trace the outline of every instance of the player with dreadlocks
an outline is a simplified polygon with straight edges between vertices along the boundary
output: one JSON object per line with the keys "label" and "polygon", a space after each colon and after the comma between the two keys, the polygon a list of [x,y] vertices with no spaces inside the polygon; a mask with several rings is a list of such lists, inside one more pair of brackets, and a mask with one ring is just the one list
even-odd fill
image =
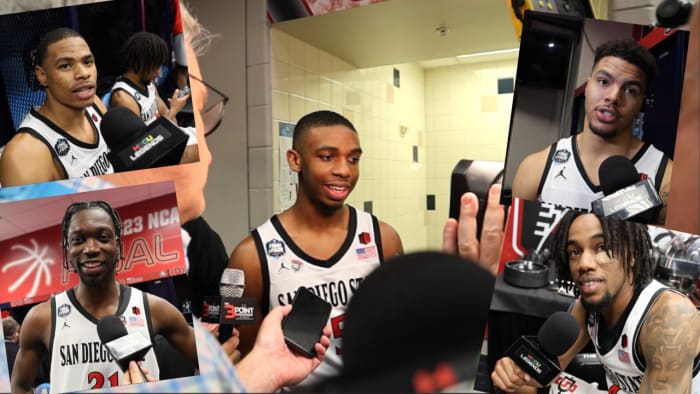
{"label": "player with dreadlocks", "polygon": [[[579,323],[579,335],[574,345],[559,358],[561,369],[565,369],[573,358],[591,340],[598,358],[605,370],[609,392],[642,393],[700,393],[700,317],[694,305],[686,296],[651,279],[654,264],[650,255],[651,244],[646,225],[603,217],[588,213],[568,211],[558,224],[550,244],[557,264],[559,279],[572,281],[578,296],[571,313]],[[505,357],[497,361],[491,377],[495,387],[508,392],[537,392],[532,385],[535,381],[514,364],[511,358]]]}
{"label": "player with dreadlocks", "polygon": [[[122,382],[123,373],[101,342],[97,334],[96,323],[103,317],[109,315],[120,315],[129,333],[140,332],[152,340],[155,335],[161,334],[176,348],[196,364],[197,360],[193,331],[179,311],[167,301],[153,295],[144,293],[135,288],[119,284],[116,280],[116,266],[122,258],[121,222],[118,213],[105,201],[74,202],[68,208],[62,221],[62,242],[64,268],[77,273],[80,279],[77,286],[55,295],[49,300],[34,306],[25,318],[20,336],[20,347],[11,379],[12,393],[31,393],[33,380],[43,352],[49,351],[51,359],[50,392],[64,392],[115,386]],[[145,357],[144,366],[153,378],[158,379],[158,365],[152,349]]]}
{"label": "player with dreadlocks", "polygon": [[125,106],[141,117],[145,123],[149,124],[160,116],[165,116],[176,123],[176,114],[183,108],[187,101],[190,93],[180,96],[180,90],[176,89],[170,99],[170,107],[166,105],[160,97],[154,82],[159,75],[162,66],[170,63],[170,52],[165,42],[161,37],[149,32],[138,32],[129,37],[121,49],[121,64],[124,72],[111,89],[110,106]]}

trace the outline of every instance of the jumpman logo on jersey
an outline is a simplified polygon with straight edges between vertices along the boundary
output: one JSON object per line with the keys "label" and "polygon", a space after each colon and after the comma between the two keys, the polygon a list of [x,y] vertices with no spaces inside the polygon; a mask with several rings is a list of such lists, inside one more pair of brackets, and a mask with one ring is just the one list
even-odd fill
{"label": "jumpman logo on jersey", "polygon": [[283,260],[280,264],[278,271],[278,273],[282,271],[284,269],[289,270],[290,268],[286,266],[285,265]]}
{"label": "jumpman logo on jersey", "polygon": [[70,327],[67,322],[67,320],[64,320],[63,324],[62,329],[65,328],[70,328]]}
{"label": "jumpman logo on jersey", "polygon": [[77,158],[73,155],[71,153],[71,165],[73,164],[76,159],[77,161]]}
{"label": "jumpman logo on jersey", "polygon": [[567,179],[564,173],[564,172],[566,168],[565,165],[555,176],[554,178],[557,179],[555,178],[561,177],[565,180]]}

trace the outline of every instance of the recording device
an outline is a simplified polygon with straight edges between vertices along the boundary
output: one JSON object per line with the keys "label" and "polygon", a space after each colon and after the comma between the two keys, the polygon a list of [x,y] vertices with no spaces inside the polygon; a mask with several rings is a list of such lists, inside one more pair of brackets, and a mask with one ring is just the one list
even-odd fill
{"label": "recording device", "polygon": [[521,369],[543,386],[547,386],[560,373],[560,367],[557,357],[566,352],[575,342],[579,333],[579,327],[577,322],[571,314],[561,311],[556,312],[547,319],[540,328],[536,337],[528,336],[522,336],[506,351],[506,355],[510,357]]}
{"label": "recording device", "polygon": [[[118,316],[114,315],[109,315],[100,319],[97,324],[97,330],[100,340],[108,350],[123,372],[127,370],[131,361],[142,361],[145,355],[152,348],[152,343],[141,332],[128,333],[124,324]],[[139,370],[144,381],[147,381],[146,376],[139,365]]]}
{"label": "recording device", "polygon": [[689,2],[678,0],[662,0],[657,6],[655,13],[657,21],[657,26],[669,28],[676,28],[687,23],[691,15],[693,5]]}
{"label": "recording device", "polygon": [[645,223],[653,222],[658,215],[662,202],[650,179],[641,177],[631,161],[623,156],[617,155],[604,159],[599,168],[599,177],[602,190],[605,196],[592,202],[591,205],[592,211],[596,214],[608,217],[609,216],[622,220],[631,220],[636,222]]}
{"label": "recording device", "polygon": [[186,146],[188,137],[180,128],[165,117],[159,117],[147,126],[139,117],[126,107],[113,107],[107,111],[101,122],[100,129],[106,143],[110,150],[108,157],[116,172],[144,169],[179,164]]}
{"label": "recording device", "polygon": [[[239,269],[226,268],[222,274],[219,287],[219,293],[222,298],[228,297],[229,298],[239,298],[243,295],[245,287],[245,272]],[[219,328],[219,342],[223,343],[231,337],[234,326],[233,324],[223,324],[223,322]]]}
{"label": "recording device", "polygon": [[243,295],[245,286],[245,275],[243,271],[239,269],[226,268],[222,274],[220,281],[219,292],[219,296],[204,296],[202,308],[202,321],[212,323],[216,323],[220,324],[219,331],[219,340],[222,344],[232,335],[234,325],[254,324],[257,306],[255,297],[240,297]]}
{"label": "recording device", "polygon": [[284,335],[285,341],[289,347],[302,354],[308,357],[313,357],[316,355],[315,346],[322,334],[322,331],[330,315],[331,309],[331,305],[313,293],[305,287],[302,286],[297,289],[292,305],[292,310],[284,319],[282,323],[282,330]]}
{"label": "recording device", "polygon": [[177,95],[178,98],[181,98],[189,94],[190,94],[190,88],[187,84],[186,86],[179,90],[178,94]]}
{"label": "recording device", "polygon": [[477,239],[480,239],[487,202],[489,189],[494,184],[503,182],[503,163],[499,162],[467,160],[460,160],[454,168],[451,175],[449,218],[459,219],[462,195],[467,192],[473,192],[477,197],[478,201],[477,224]]}

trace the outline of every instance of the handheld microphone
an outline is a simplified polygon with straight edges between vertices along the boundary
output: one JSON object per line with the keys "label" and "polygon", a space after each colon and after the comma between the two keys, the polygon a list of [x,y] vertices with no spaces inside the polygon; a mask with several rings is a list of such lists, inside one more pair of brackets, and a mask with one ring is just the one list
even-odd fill
{"label": "handheld microphone", "polygon": [[144,169],[179,164],[187,144],[188,137],[180,128],[165,117],[159,117],[147,126],[140,117],[125,107],[113,107],[105,113],[100,126],[101,133],[111,152],[107,155],[116,172]]}
{"label": "handheld microphone", "polygon": [[601,187],[605,196],[592,202],[591,207],[594,213],[603,216],[610,216],[622,220],[630,220],[642,223],[648,223],[654,221],[662,204],[661,200],[651,180],[647,178],[640,180],[640,175],[630,160],[623,156],[610,156],[602,162],[599,169],[599,176]]}
{"label": "handheld microphone", "polygon": [[506,351],[506,355],[510,357],[519,367],[543,386],[547,386],[560,372],[560,367],[557,357],[567,351],[575,342],[579,334],[579,327],[577,322],[570,313],[556,312],[547,319],[540,328],[536,338],[529,336],[522,336]]}
{"label": "handheld microphone", "polygon": [[[239,298],[243,295],[245,287],[245,272],[239,269],[226,268],[222,274],[220,281],[219,291],[222,298],[222,304],[224,298]],[[234,326],[234,323],[223,323],[222,321],[219,331],[219,338],[220,343],[223,343],[231,337]]]}
{"label": "handheld microphone", "polygon": [[[137,362],[143,359],[146,354],[152,347],[150,340],[140,333],[128,333],[125,326],[119,317],[114,315],[109,315],[100,319],[97,324],[97,330],[100,340],[106,347],[121,369],[125,371],[129,368],[129,364],[132,360]],[[138,367],[144,381],[148,381],[140,366]]]}

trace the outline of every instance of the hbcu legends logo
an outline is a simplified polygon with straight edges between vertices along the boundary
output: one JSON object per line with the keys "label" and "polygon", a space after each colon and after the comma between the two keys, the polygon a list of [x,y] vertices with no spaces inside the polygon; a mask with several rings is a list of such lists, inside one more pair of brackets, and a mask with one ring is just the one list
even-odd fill
{"label": "hbcu legends logo", "polygon": [[165,137],[161,134],[154,136],[151,134],[149,134],[140,141],[133,145],[131,148],[133,152],[129,157],[133,162],[142,156],[165,139]]}

